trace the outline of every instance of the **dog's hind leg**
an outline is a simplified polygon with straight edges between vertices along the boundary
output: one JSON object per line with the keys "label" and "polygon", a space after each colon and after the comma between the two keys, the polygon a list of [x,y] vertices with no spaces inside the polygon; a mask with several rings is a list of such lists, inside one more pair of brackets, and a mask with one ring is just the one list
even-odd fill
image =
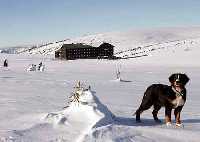
{"label": "dog's hind leg", "polygon": [[136,122],[139,123],[141,122],[140,118],[140,114],[143,112],[139,109],[141,108],[137,109],[135,113],[136,115]]}
{"label": "dog's hind leg", "polygon": [[160,121],[157,115],[159,110],[160,110],[161,106],[157,104],[154,104],[154,109],[152,113],[153,115],[153,119],[154,117],[155,122],[160,123],[161,121],[161,119]]}
{"label": "dog's hind leg", "polygon": [[148,87],[144,94],[142,101],[140,106],[135,113],[136,115],[136,122],[141,122],[140,118],[140,114],[144,111],[150,108],[154,103],[154,95],[153,97],[154,93],[153,95],[154,86],[149,86],[151,87]]}
{"label": "dog's hind leg", "polygon": [[144,99],[143,99],[141,104],[139,108],[137,109],[135,113],[136,115],[136,122],[141,122],[140,118],[140,114],[144,111],[148,109],[153,105],[153,101],[152,100]]}

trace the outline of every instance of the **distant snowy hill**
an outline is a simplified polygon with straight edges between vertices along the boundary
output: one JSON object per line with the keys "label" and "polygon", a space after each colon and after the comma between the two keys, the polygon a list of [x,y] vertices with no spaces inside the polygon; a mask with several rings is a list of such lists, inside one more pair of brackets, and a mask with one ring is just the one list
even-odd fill
{"label": "distant snowy hill", "polygon": [[115,46],[114,51],[116,56],[126,58],[133,58],[141,56],[151,55],[152,51],[157,50],[167,52],[161,49],[166,49],[172,51],[176,51],[176,49],[180,49],[185,51],[194,50],[192,49],[200,44],[200,27],[181,27],[177,28],[162,28],[152,29],[136,30],[132,30],[124,32],[114,32],[91,35],[81,37],[72,39],[67,39],[53,42],[33,47],[16,49],[15,53],[23,53],[36,54],[49,55],[53,55],[55,51],[59,49],[63,44],[74,43],[82,43],[94,46],[99,46],[101,43],[106,42],[113,44]]}

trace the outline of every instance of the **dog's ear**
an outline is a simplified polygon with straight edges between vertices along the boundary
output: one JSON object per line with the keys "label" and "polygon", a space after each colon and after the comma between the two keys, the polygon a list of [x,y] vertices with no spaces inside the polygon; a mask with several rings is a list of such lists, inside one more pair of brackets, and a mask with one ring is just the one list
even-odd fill
{"label": "dog's ear", "polygon": [[176,74],[172,74],[169,78],[169,81],[172,85],[174,83],[175,77]]}
{"label": "dog's ear", "polygon": [[182,74],[183,78],[184,85],[185,84],[187,84],[190,79],[189,78],[186,74]]}

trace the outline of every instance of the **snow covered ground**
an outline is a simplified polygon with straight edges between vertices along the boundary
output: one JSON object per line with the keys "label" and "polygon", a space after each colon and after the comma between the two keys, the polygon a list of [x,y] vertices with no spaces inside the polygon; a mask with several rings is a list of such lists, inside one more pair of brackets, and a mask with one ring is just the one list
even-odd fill
{"label": "snow covered ground", "polygon": [[[170,47],[153,51],[148,56],[119,60],[82,60],[66,61],[55,60],[53,56],[30,55],[12,54],[0,54],[0,60],[3,65],[3,59],[8,58],[9,68],[0,67],[0,142],[91,142],[170,142],[199,142],[200,136],[200,98],[199,94],[200,90],[199,83],[200,78],[199,74],[200,70],[200,45],[198,40],[194,43],[189,42],[191,40],[186,40],[187,42],[179,45],[173,46],[169,43],[164,47]],[[178,72],[186,73],[190,77],[190,81],[186,86],[188,91],[187,100],[181,115],[184,128],[167,127],[163,124],[159,124],[154,123],[151,113],[152,110],[148,110],[141,115],[143,123],[139,124],[135,123],[135,117],[132,115],[139,105],[146,87],[153,83],[160,83],[169,84],[168,79],[169,75]],[[91,91],[86,91],[81,99],[82,103],[78,104],[74,103],[68,104],[71,93],[74,89],[74,87],[78,80],[79,80],[87,86],[91,85]],[[34,71],[36,72],[27,72],[26,69],[30,64],[34,64],[38,65],[41,61],[45,64],[45,68],[44,72]],[[122,81],[116,80],[116,67],[120,67]],[[164,108],[159,112],[159,116],[164,122]],[[63,108],[68,105],[70,107]]]}

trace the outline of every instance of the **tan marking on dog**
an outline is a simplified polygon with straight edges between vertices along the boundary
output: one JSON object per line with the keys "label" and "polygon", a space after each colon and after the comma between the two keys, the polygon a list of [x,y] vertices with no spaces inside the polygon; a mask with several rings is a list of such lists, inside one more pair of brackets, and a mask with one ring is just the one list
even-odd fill
{"label": "tan marking on dog", "polygon": [[181,124],[180,116],[180,112],[178,112],[175,114],[176,124]]}
{"label": "tan marking on dog", "polygon": [[165,117],[165,121],[166,125],[167,123],[171,123],[171,116],[170,118],[167,114]]}

